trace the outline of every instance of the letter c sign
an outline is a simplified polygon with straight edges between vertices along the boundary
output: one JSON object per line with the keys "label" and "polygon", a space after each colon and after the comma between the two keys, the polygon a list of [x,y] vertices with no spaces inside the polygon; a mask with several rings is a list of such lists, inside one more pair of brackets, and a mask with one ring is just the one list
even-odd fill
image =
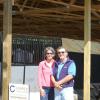
{"label": "letter c sign", "polygon": [[10,91],[13,92],[15,91],[15,86],[13,85],[10,86]]}

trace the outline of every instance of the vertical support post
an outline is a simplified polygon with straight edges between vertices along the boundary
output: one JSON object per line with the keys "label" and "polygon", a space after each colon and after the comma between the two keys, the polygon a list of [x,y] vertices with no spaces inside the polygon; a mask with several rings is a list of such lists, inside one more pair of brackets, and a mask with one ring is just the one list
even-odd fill
{"label": "vertical support post", "polygon": [[12,0],[12,5],[14,5],[14,1],[16,0]]}
{"label": "vertical support post", "polygon": [[91,65],[91,0],[85,0],[85,9],[84,24],[84,42],[85,40],[84,49],[84,99],[82,100],[90,100],[90,79]]}
{"label": "vertical support post", "polygon": [[3,71],[2,80],[2,100],[8,100],[8,87],[10,79],[11,67],[11,51],[12,47],[11,49],[12,45],[12,0],[4,0],[4,6],[3,11],[4,9],[3,14],[3,68],[2,73]]}

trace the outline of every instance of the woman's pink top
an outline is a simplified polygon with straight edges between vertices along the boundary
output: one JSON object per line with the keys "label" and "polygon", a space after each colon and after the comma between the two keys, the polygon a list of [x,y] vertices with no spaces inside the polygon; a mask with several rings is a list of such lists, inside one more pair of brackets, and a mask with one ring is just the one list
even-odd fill
{"label": "woman's pink top", "polygon": [[53,84],[51,80],[51,76],[50,78],[52,72],[52,68],[54,63],[54,60],[53,60],[49,63],[48,64],[46,60],[45,60],[39,63],[38,74],[39,83],[39,87],[42,88],[42,86],[49,87],[53,87]]}

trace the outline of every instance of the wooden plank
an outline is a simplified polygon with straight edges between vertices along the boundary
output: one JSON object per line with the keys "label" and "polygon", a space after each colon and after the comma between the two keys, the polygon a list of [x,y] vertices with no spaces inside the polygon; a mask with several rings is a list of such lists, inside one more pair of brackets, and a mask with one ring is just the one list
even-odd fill
{"label": "wooden plank", "polygon": [[12,1],[10,0],[4,0],[4,6],[3,10],[4,8],[3,16],[4,14],[3,19],[3,71],[2,86],[2,100],[8,100],[8,87],[10,79],[11,67],[11,53],[12,39]]}
{"label": "wooden plank", "polygon": [[12,0],[12,4],[14,7],[14,1],[16,0]]}
{"label": "wooden plank", "polygon": [[91,66],[90,68],[91,64],[91,0],[85,0],[85,9],[84,24],[84,37],[85,41],[84,50],[84,100],[90,100],[90,76]]}

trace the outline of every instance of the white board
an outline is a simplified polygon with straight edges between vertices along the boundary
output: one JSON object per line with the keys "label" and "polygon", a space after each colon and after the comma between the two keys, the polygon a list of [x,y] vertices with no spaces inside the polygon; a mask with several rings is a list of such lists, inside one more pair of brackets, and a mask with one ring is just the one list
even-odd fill
{"label": "white board", "polygon": [[29,100],[29,86],[25,84],[26,85],[20,84],[16,84],[10,83],[9,86],[9,100]]}

